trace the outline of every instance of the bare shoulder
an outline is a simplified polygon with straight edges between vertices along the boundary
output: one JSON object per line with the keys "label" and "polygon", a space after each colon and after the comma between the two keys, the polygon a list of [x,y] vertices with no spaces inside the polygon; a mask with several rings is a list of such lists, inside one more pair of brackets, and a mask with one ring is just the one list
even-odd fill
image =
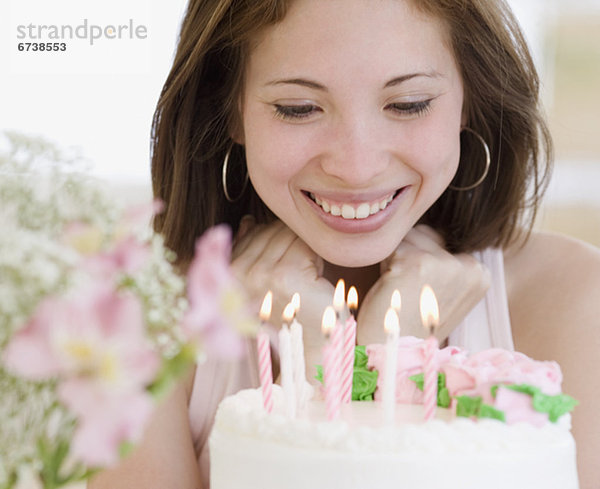
{"label": "bare shoulder", "polygon": [[524,245],[505,250],[505,270],[511,320],[516,349],[538,360],[553,360],[558,362],[563,372],[563,391],[579,400],[581,404],[576,408],[573,418],[573,433],[577,442],[578,462],[581,488],[591,488],[600,477],[600,468],[595,461],[600,448],[600,428],[597,416],[597,394],[600,390],[600,376],[596,375],[600,345],[600,250],[577,240],[554,234],[534,233]]}
{"label": "bare shoulder", "polygon": [[[521,319],[526,319],[529,325],[543,322],[550,327],[547,321],[553,318],[561,322],[561,327],[579,318],[592,318],[600,313],[600,302],[597,297],[600,286],[600,249],[578,240],[558,234],[542,233],[533,233],[524,244],[517,244],[505,251],[505,270],[512,324],[519,330],[528,326],[519,323]],[[568,323],[562,322],[569,319]]]}

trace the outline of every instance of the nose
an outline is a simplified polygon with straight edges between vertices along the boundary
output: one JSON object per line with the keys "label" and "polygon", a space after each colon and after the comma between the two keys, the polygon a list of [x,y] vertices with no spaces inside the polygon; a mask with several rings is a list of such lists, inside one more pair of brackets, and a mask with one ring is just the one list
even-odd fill
{"label": "nose", "polygon": [[373,182],[388,166],[390,156],[385,147],[377,122],[372,119],[356,116],[351,118],[343,119],[331,127],[331,131],[328,135],[328,142],[327,151],[322,155],[321,166],[324,172],[341,180],[350,186],[357,187],[366,186]]}

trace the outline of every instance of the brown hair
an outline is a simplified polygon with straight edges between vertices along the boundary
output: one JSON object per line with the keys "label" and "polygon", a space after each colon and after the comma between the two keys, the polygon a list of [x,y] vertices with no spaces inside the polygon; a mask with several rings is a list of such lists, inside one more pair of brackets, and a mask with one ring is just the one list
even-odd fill
{"label": "brown hair", "polygon": [[[166,203],[165,213],[155,218],[155,230],[164,234],[167,245],[176,251],[182,264],[192,257],[195,239],[214,224],[227,223],[236,231],[243,214],[254,214],[260,223],[274,218],[250,184],[236,203],[225,200],[221,178],[223,160],[232,143],[230,136],[240,122],[237,108],[250,41],[261,29],[283,20],[291,0],[190,0],[182,26],[174,64],[163,88],[154,116],[152,131],[152,174],[154,195]],[[467,125],[487,141],[492,157],[490,174],[478,188],[465,192],[447,189],[421,220],[443,233],[450,251],[468,251],[507,244],[517,235],[522,223],[532,223],[538,203],[546,183],[552,148],[551,140],[538,106],[539,80],[525,41],[510,10],[502,0],[420,0],[412,3],[421,11],[444,20],[449,27],[451,43],[464,82]],[[480,142],[465,131],[461,146],[461,161],[453,185],[461,187],[476,181],[483,170],[483,155]],[[232,194],[240,193],[246,169],[242,151],[232,151],[229,162],[228,185]],[[231,175],[239,175],[238,189]]]}

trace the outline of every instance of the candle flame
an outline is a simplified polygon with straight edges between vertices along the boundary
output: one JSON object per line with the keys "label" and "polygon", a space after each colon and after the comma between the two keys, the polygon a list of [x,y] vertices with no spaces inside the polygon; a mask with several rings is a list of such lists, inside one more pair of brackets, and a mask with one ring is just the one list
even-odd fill
{"label": "candle flame", "polygon": [[398,314],[394,308],[390,307],[387,311],[385,315],[384,322],[384,329],[387,335],[398,335],[400,330]]}
{"label": "candle flame", "polygon": [[429,285],[425,285],[421,291],[420,302],[420,309],[423,326],[429,331],[436,328],[439,322],[439,310],[437,301],[434,293],[432,289]]}
{"label": "candle flame", "polygon": [[329,337],[334,328],[336,324],[336,315],[335,310],[332,306],[328,306],[325,310],[323,314],[322,323],[322,331],[325,336]]}
{"label": "candle flame", "polygon": [[333,305],[336,311],[340,311],[344,308],[345,302],[345,283],[343,279],[339,279],[336,286],[333,301]]}
{"label": "candle flame", "polygon": [[401,308],[401,296],[399,290],[395,289],[393,293],[391,298],[391,302],[390,304],[393,309],[398,313],[400,312]]}
{"label": "candle flame", "polygon": [[348,306],[351,310],[357,310],[358,308],[358,295],[356,287],[353,286],[349,288],[347,300]]}
{"label": "candle flame", "polygon": [[300,308],[300,295],[297,291],[296,293],[294,293],[292,297],[291,302],[294,306],[295,312],[295,314],[297,314]]}
{"label": "candle flame", "polygon": [[265,322],[269,320],[271,314],[273,297],[272,291],[269,290],[265,296],[260,310],[259,316],[261,320]]}
{"label": "candle flame", "polygon": [[283,314],[283,318],[286,323],[291,323],[294,318],[295,314],[295,308],[294,304],[290,302],[291,303],[288,303],[284,309]]}

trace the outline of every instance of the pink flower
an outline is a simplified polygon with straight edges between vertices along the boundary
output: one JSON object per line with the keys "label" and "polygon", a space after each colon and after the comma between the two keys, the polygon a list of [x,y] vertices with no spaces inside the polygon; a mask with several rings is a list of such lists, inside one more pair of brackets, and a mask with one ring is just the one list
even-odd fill
{"label": "pink flower", "polygon": [[[396,382],[396,399],[397,403],[416,404],[423,402],[423,392],[417,388],[416,383],[409,377],[422,373],[425,357],[425,340],[411,336],[404,336],[399,338],[398,347],[397,373]],[[377,383],[378,388],[375,392],[374,400],[379,400],[381,396],[381,386],[385,377],[385,345],[373,344],[366,347],[368,357],[368,367],[376,369],[380,372]],[[457,347],[450,346],[437,351],[435,358],[436,367],[441,371],[444,365],[453,360],[464,361],[465,353]]]}
{"label": "pink flower", "polygon": [[125,236],[114,243],[110,249],[85,257],[83,262],[83,266],[92,276],[107,280],[113,280],[118,274],[126,274],[131,275],[143,267],[149,260],[151,255],[151,251],[148,243],[145,243],[132,236]]}
{"label": "pink flower", "polygon": [[548,423],[548,414],[535,411],[533,407],[532,397],[528,394],[514,391],[510,389],[499,387],[497,391],[494,407],[499,410],[504,411],[507,424],[513,424],[519,422],[526,422],[539,427],[543,426]]}
{"label": "pink flower", "polygon": [[521,353],[508,351],[500,349],[489,349],[474,354],[464,361],[451,362],[443,368],[447,378],[447,386],[451,395],[474,395],[483,397],[485,403],[491,404],[494,402],[490,390],[492,386],[499,384],[528,384],[537,386],[545,393],[549,395],[560,394],[561,388],[562,375],[558,363],[535,361]]}
{"label": "pink flower", "polygon": [[246,309],[247,302],[242,289],[234,278],[230,269],[231,235],[229,228],[222,225],[209,230],[196,242],[196,253],[188,273],[188,298],[190,307],[183,321],[183,328],[189,338],[198,343],[202,343],[207,347],[208,353],[227,358],[236,358],[243,354],[244,350],[240,333],[249,332],[256,327],[254,316]]}
{"label": "pink flower", "polygon": [[146,425],[152,413],[154,406],[154,401],[148,393],[141,389],[117,393],[109,389],[104,388],[79,379],[74,379],[62,383],[59,388],[59,396],[62,401],[77,417],[77,426],[72,440],[71,451],[74,457],[91,467],[104,467],[112,465],[119,461],[119,448],[124,442],[138,443],[141,439]]}
{"label": "pink flower", "polygon": [[163,212],[165,205],[160,199],[154,199],[153,201],[130,207],[126,210],[121,223],[125,227],[129,228],[132,226],[136,227],[148,225],[153,217]]}
{"label": "pink flower", "polygon": [[42,302],[31,319],[21,331],[17,332],[5,349],[4,362],[9,369],[25,377],[41,380],[57,376],[64,378],[85,378],[89,382],[106,384],[116,389],[125,390],[132,386],[145,385],[153,379],[159,365],[159,357],[146,340],[141,306],[134,296],[121,294],[100,285],[87,288],[70,297],[49,297]]}
{"label": "pink flower", "polygon": [[156,377],[160,359],[146,339],[141,307],[134,295],[120,294],[101,284],[80,291],[75,295],[68,297],[48,298],[42,302],[29,323],[15,335],[5,350],[4,359],[7,368],[23,377],[40,380],[58,377],[58,396],[71,412],[77,416],[77,425],[72,446],[73,454],[88,465],[102,466],[116,462],[119,457],[119,445],[125,441],[138,442],[154,404],[145,387]]}

